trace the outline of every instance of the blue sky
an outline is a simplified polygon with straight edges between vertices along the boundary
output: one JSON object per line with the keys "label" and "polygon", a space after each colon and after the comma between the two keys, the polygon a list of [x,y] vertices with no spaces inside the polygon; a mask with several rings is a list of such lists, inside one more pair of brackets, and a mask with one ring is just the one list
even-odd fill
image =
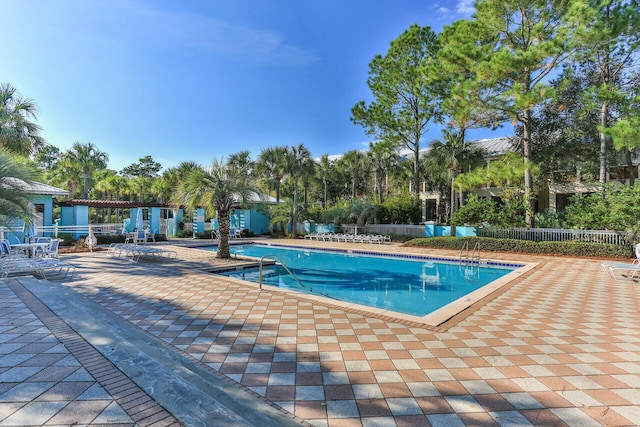
{"label": "blue sky", "polygon": [[[75,141],[92,143],[110,155],[109,168],[119,170],[148,154],[167,168],[188,160],[203,164],[246,148],[255,159],[264,147],[304,143],[315,157],[365,148],[372,139],[350,121],[351,109],[359,100],[372,100],[366,83],[369,63],[376,54],[385,54],[390,43],[413,23],[431,26],[436,32],[458,19],[471,17],[472,1],[376,0],[361,2],[350,0],[192,0],[188,1],[150,0],[2,0],[0,7],[3,23],[0,62],[0,82],[8,82],[39,105],[38,121],[48,142],[65,151]],[[433,129],[426,140],[439,138],[439,130]]]}

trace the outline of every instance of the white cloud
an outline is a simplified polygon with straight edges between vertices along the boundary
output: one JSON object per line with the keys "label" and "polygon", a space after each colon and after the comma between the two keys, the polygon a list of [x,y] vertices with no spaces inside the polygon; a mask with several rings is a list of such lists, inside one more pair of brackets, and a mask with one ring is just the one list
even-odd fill
{"label": "white cloud", "polygon": [[459,0],[457,4],[456,9],[459,14],[467,15],[471,15],[475,12],[474,1],[472,0]]}
{"label": "white cloud", "polygon": [[438,8],[437,12],[443,14],[447,14],[449,13],[449,9],[445,7],[442,7]]}

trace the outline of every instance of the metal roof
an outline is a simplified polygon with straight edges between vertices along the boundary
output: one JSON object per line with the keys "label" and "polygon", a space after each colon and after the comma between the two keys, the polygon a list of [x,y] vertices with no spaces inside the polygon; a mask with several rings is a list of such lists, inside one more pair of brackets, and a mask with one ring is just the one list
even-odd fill
{"label": "metal roof", "polygon": [[513,137],[499,137],[501,138],[482,139],[470,142],[473,144],[487,152],[490,155],[500,155],[505,154],[513,150],[515,146],[515,142]]}
{"label": "metal roof", "polygon": [[38,182],[34,182],[28,183],[24,181],[17,178],[9,177],[3,177],[2,182],[14,187],[19,188],[29,193],[34,194],[57,196],[64,196],[68,195],[68,191],[46,184]]}

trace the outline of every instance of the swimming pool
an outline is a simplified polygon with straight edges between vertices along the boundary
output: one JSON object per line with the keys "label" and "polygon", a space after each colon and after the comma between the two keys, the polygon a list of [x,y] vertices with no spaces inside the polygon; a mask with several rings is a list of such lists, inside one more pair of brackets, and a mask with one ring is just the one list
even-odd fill
{"label": "swimming pool", "polygon": [[[314,249],[274,245],[251,244],[247,245],[231,245],[231,252],[237,255],[259,258],[269,255],[275,255],[293,272],[300,282],[291,276],[284,267],[278,264],[263,267],[262,284],[331,298],[337,300],[415,316],[424,316],[445,306],[510,273],[523,265],[515,264],[501,264],[483,265],[462,263],[455,261],[418,256],[396,255],[382,256],[364,252]],[[258,267],[219,273],[229,277],[259,283]],[[216,247],[206,247],[215,251]]]}

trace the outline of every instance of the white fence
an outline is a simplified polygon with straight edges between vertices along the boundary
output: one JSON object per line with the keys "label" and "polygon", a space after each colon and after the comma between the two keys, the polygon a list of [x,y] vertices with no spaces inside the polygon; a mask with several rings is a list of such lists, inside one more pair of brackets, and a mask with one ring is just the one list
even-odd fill
{"label": "white fence", "polygon": [[[398,235],[404,235],[416,237],[425,237],[425,226],[423,225],[386,224],[368,224],[364,226],[357,226],[357,233],[362,234],[374,234],[389,235],[393,234]],[[355,234],[356,225],[342,225],[343,232]]]}
{"label": "white fence", "polygon": [[534,241],[568,241],[589,242],[619,245],[627,245],[629,235],[625,232],[620,232],[604,230],[585,230],[563,229],[531,228],[533,229],[522,228],[502,229],[478,228],[477,235],[483,237],[504,238]]}
{"label": "white fence", "polygon": [[[586,230],[564,229],[535,228],[533,229],[521,228],[503,229],[477,228],[477,235],[481,237],[506,238],[512,239],[536,241],[571,241],[588,242],[618,245],[630,245],[628,233],[605,230]],[[368,224],[357,228],[358,233],[377,234],[394,234],[411,236],[416,237],[425,237],[425,225],[381,224]],[[342,232],[354,233],[356,226],[352,225],[342,225]]]}

